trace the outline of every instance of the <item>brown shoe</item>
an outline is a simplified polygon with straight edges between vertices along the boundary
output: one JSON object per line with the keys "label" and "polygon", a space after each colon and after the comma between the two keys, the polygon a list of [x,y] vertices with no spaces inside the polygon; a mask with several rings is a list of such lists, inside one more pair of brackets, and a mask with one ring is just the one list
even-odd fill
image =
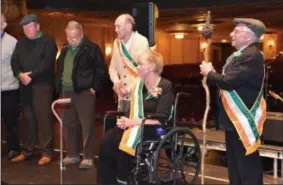
{"label": "brown shoe", "polygon": [[42,166],[47,164],[51,162],[52,160],[52,158],[50,157],[43,157],[39,160],[38,165]]}
{"label": "brown shoe", "polygon": [[28,157],[27,157],[23,154],[21,154],[16,157],[12,159],[11,158],[11,162],[16,163],[21,162],[28,159]]}

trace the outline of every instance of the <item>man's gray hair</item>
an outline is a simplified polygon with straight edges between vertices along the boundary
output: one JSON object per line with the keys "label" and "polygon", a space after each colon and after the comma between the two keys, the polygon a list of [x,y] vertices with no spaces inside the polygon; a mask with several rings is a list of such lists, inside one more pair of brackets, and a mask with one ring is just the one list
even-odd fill
{"label": "man's gray hair", "polygon": [[65,29],[65,31],[69,30],[73,30],[74,29],[79,30],[83,35],[83,29],[81,24],[76,21],[69,21]]}
{"label": "man's gray hair", "polygon": [[260,40],[260,38],[248,27],[246,28],[248,31],[249,32],[252,34],[252,42],[254,43],[255,42],[259,42]]}

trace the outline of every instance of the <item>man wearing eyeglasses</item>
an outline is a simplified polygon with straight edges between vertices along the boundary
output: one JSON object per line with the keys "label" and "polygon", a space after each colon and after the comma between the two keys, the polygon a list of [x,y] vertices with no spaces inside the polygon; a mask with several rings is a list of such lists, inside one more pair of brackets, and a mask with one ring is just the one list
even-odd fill
{"label": "man wearing eyeglasses", "polygon": [[[95,117],[95,103],[96,93],[102,89],[103,79],[105,78],[106,68],[103,55],[98,45],[92,42],[85,37],[83,33],[83,29],[81,24],[75,21],[70,21],[65,29],[67,41],[68,44],[64,46],[58,59],[57,64],[56,89],[57,93],[63,98],[71,98],[71,106],[64,106],[62,112],[64,131],[64,137],[66,142],[67,154],[63,161],[64,165],[76,164],[80,163],[79,168],[86,169],[93,167],[95,154],[95,135],[94,131]],[[83,159],[81,162],[79,154],[80,149],[79,140],[79,125],[82,125],[83,145]]]}
{"label": "man wearing eyeglasses", "polygon": [[260,20],[245,18],[236,18],[233,22],[235,26],[234,30],[230,33],[232,46],[236,48],[236,51],[228,57],[221,73],[216,72],[212,64],[203,62],[200,66],[201,74],[207,77],[207,81],[208,85],[216,85],[219,89],[219,113],[218,117],[220,128],[225,130],[226,138],[226,145],[228,164],[228,168],[230,184],[263,184],[263,178],[261,160],[259,155],[258,148],[261,144],[260,139],[266,114],[266,105],[263,96],[264,66],[264,57],[258,45],[260,38],[266,30],[265,25]]}

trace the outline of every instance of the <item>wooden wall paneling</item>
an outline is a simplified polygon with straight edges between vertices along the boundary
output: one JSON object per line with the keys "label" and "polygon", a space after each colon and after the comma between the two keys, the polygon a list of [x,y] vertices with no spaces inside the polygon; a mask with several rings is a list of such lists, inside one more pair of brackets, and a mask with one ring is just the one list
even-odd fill
{"label": "wooden wall paneling", "polygon": [[168,38],[168,34],[167,34],[164,32],[157,32],[156,45],[157,45],[156,48],[157,52],[161,53],[163,57],[164,65],[170,65],[171,62],[170,57],[170,51],[169,53],[171,46]]}
{"label": "wooden wall paneling", "polygon": [[55,28],[55,32],[57,44],[59,50],[60,52],[64,44],[66,44],[67,40],[66,42],[66,36],[65,29],[67,25],[68,21],[67,21],[62,18],[57,18],[59,19],[53,19],[55,20],[51,22],[55,23],[53,24]]}
{"label": "wooden wall paneling", "polygon": [[221,61],[222,51],[222,49],[219,44],[217,45],[212,45],[211,50],[211,54],[210,52],[211,56],[211,62],[216,63]]}
{"label": "wooden wall paneling", "polygon": [[[116,33],[115,32],[114,27],[104,27],[104,34],[105,32],[104,36],[105,48],[103,51],[105,54],[105,61],[107,65],[110,65],[111,55],[112,57],[113,45],[114,41],[116,37]],[[110,47],[111,49],[111,54],[107,55],[106,54],[106,47]]]}
{"label": "wooden wall paneling", "polygon": [[170,35],[170,62],[171,60],[170,64],[180,64],[184,63],[182,62],[183,56],[183,40],[179,39],[177,39],[173,36]]}
{"label": "wooden wall paneling", "polygon": [[277,35],[276,49],[277,53],[281,51],[283,51],[283,33]]}
{"label": "wooden wall paneling", "polygon": [[103,30],[104,32],[103,28],[95,26],[96,25],[90,24],[86,24],[82,23],[82,24],[84,31],[85,36],[92,41],[99,45],[99,47],[105,47],[103,46],[104,44],[104,37],[103,37],[104,35]]}
{"label": "wooden wall paneling", "polygon": [[200,41],[199,37],[187,36],[186,35],[184,39],[176,39],[173,35],[166,33],[162,32],[158,32],[157,35],[157,51],[161,53],[163,56],[165,65],[183,64],[192,63],[196,63],[200,61]]}
{"label": "wooden wall paneling", "polygon": [[200,42],[199,38],[195,37],[185,37],[185,39],[183,39],[183,63],[188,63],[193,64],[191,63],[196,63],[200,62]]}

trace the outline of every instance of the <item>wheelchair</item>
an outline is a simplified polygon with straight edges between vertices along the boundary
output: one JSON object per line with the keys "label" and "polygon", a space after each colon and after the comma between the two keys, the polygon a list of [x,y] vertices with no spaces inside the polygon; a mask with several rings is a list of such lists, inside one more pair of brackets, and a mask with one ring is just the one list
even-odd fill
{"label": "wheelchair", "polygon": [[[176,95],[173,114],[171,120],[171,124],[167,117],[159,115],[145,115],[141,125],[141,140],[136,149],[136,154],[135,159],[131,162],[133,162],[132,176],[128,179],[128,184],[133,185],[152,184],[156,184],[160,185],[169,184],[177,185],[182,184],[186,185],[194,183],[197,179],[200,171],[201,161],[201,151],[199,143],[195,135],[187,128],[179,126],[184,124],[177,121],[177,110],[181,97],[188,97],[189,94],[181,92]],[[122,116],[124,113],[113,111],[107,111],[104,120],[104,130],[105,132],[115,126],[117,117]],[[162,125],[146,125],[144,124],[147,119],[155,119],[165,123]]]}

